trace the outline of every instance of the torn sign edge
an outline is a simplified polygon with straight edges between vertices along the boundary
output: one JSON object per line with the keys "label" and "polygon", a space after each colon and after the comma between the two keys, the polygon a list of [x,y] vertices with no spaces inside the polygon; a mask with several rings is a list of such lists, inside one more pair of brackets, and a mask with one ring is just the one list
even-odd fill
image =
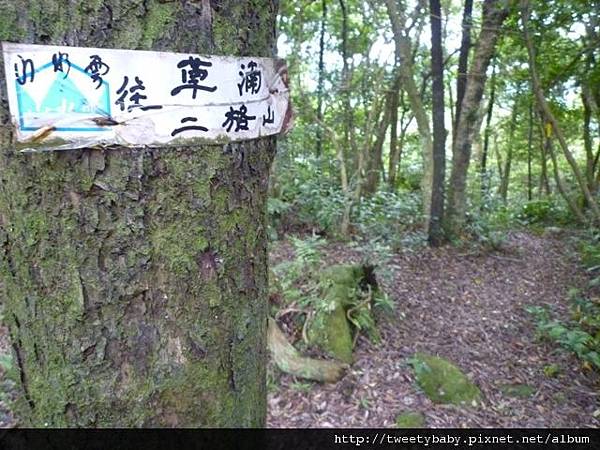
{"label": "torn sign edge", "polygon": [[[54,49],[58,50],[71,48],[84,49],[92,51],[128,51],[186,57],[191,55],[209,59],[215,58],[236,60],[242,58],[260,60],[264,62],[269,61],[272,65],[275,77],[267,80],[268,97],[253,101],[264,101],[276,95],[284,95],[286,103],[286,110],[279,130],[272,133],[265,133],[259,127],[257,136],[230,135],[223,133],[209,138],[196,136],[190,137],[183,137],[168,141],[157,141],[141,144],[130,142],[123,138],[117,133],[109,140],[104,141],[98,138],[80,138],[68,140],[57,135],[52,135],[58,123],[50,124],[41,127],[28,137],[26,141],[18,141],[19,129],[18,117],[9,109],[13,131],[11,135],[11,143],[13,148],[21,153],[34,153],[93,148],[97,149],[148,148],[175,147],[201,145],[222,145],[232,142],[247,141],[272,136],[281,136],[287,134],[294,125],[294,115],[289,86],[290,80],[287,65],[284,59],[276,57],[271,58],[265,57],[221,55],[211,55],[144,50],[87,47],[73,47],[66,45],[43,45],[7,42],[0,42],[4,62],[2,69],[4,73],[6,90],[6,97],[8,101],[8,92],[11,87],[8,77],[9,69],[7,55],[19,51],[27,52],[34,48]],[[122,125],[123,121],[119,121],[108,115],[91,115],[85,120],[90,120],[104,128]],[[204,107],[218,106],[218,103],[198,105]],[[281,82],[284,89],[272,88]],[[139,118],[133,117],[126,122],[134,121]],[[235,105],[229,102],[222,105]]]}

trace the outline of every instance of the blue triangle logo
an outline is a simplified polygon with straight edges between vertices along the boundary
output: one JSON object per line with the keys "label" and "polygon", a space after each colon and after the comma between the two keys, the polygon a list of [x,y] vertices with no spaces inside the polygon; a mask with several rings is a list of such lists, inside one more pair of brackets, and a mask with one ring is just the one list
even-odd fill
{"label": "blue triangle logo", "polygon": [[[25,89],[29,86],[17,84],[16,89],[19,111],[19,121],[22,131],[34,131],[39,129],[39,123],[32,123],[33,119],[42,117],[46,114],[50,115],[65,114],[96,114],[110,117],[111,113],[109,84],[105,79],[99,89],[103,90],[97,105],[93,106],[72,80],[71,77],[78,72],[84,75],[91,80],[91,75],[77,65],[72,64],[70,74],[66,78],[63,72],[56,72],[55,78],[47,92],[39,107]],[[92,125],[88,120],[80,125],[75,123],[65,127],[56,127],[56,131],[108,131],[104,127]],[[35,70],[35,74],[48,70],[52,70],[52,63],[48,63]]]}

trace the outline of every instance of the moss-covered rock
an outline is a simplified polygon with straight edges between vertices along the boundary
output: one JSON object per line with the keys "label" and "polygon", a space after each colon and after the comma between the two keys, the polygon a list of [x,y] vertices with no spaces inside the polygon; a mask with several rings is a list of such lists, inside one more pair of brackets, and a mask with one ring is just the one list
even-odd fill
{"label": "moss-covered rock", "polygon": [[536,391],[536,387],[525,384],[504,384],[500,386],[500,389],[504,395],[511,397],[525,398],[532,397]]}
{"label": "moss-covered rock", "polygon": [[353,361],[353,341],[350,326],[346,318],[346,314],[344,308],[340,304],[336,304],[333,310],[319,313],[315,320],[309,334],[311,343],[321,348],[334,358],[350,365]]}
{"label": "moss-covered rock", "polygon": [[315,316],[309,325],[308,334],[310,343],[322,349],[331,356],[345,363],[351,364],[353,360],[352,354],[353,348],[352,330],[346,314],[347,309],[354,301],[364,274],[362,266],[346,265],[335,265],[324,270],[321,275],[319,281],[322,299],[316,310]]}
{"label": "moss-covered rock", "polygon": [[429,398],[435,402],[441,403],[464,404],[470,404],[480,399],[481,395],[479,388],[473,383],[468,378],[458,367],[443,358],[422,353],[418,353],[410,360],[414,370],[417,382],[420,387]]}
{"label": "moss-covered rock", "polygon": [[401,428],[421,428],[425,426],[425,418],[423,414],[417,411],[405,411],[397,416],[396,421],[396,427]]}

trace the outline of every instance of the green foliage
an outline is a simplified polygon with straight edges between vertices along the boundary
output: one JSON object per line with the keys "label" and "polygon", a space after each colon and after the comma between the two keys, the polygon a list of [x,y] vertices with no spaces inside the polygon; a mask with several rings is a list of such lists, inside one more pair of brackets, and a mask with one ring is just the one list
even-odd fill
{"label": "green foliage", "polygon": [[571,300],[571,318],[567,321],[552,318],[551,311],[547,308],[536,306],[530,306],[525,308],[536,320],[538,334],[543,338],[546,338],[559,344],[567,350],[576,354],[578,358],[600,369],[600,305],[597,300],[576,296]]}
{"label": "green foliage", "polygon": [[[317,230],[330,236],[335,237],[339,235],[340,225],[347,203],[351,202],[336,181],[328,177],[321,167],[321,163],[313,158],[296,158],[292,161],[286,161],[284,155],[278,165],[280,171],[277,175],[268,204],[270,226],[275,230],[293,229],[298,230]],[[407,242],[423,240],[423,234],[420,230],[423,219],[422,212],[422,200],[420,193],[411,191],[393,192],[386,190],[380,190],[372,196],[353,201],[350,216],[350,224],[354,233],[369,240],[376,240],[390,244],[397,248],[404,246]],[[271,236],[276,237],[278,233],[272,232]]]}
{"label": "green foliage", "polygon": [[508,231],[513,225],[513,217],[510,209],[503,205],[497,205],[494,209],[468,215],[468,220],[465,229],[467,235],[472,239],[469,241],[490,250],[501,250],[503,245],[506,241]]}
{"label": "green foliage", "polygon": [[548,199],[543,199],[541,200],[535,200],[524,204],[518,217],[522,222],[530,224],[544,222],[548,219],[552,211],[554,204]]}
{"label": "green foliage", "polygon": [[289,212],[292,206],[291,204],[280,199],[272,197],[267,198],[267,213],[269,217],[269,228],[268,232],[270,240],[276,240],[278,236],[277,230],[281,228],[283,223],[283,219],[285,215]]}
{"label": "green foliage", "polygon": [[318,302],[317,292],[318,286],[316,275],[321,264],[322,255],[320,249],[327,242],[319,236],[313,236],[302,239],[291,236],[290,241],[294,248],[294,258],[275,265],[272,270],[277,282],[270,283],[272,288],[281,290],[281,294],[288,304],[296,303],[302,307],[307,307]]}
{"label": "green foliage", "polygon": [[516,210],[515,219],[522,225],[528,226],[545,225],[575,225],[573,216],[566,206],[563,201],[558,201],[555,198],[549,197],[544,199],[534,200],[524,203],[520,208]]}
{"label": "green foliage", "polygon": [[386,293],[378,289],[374,296],[374,307],[386,313],[391,313],[394,309],[394,305],[393,301],[390,296]]}
{"label": "green foliage", "polygon": [[[295,157],[288,159],[291,155],[284,153],[278,156],[277,167],[280,171],[276,174],[271,191],[271,203],[269,212],[272,227],[279,228],[314,229],[324,231],[334,235],[337,233],[339,224],[343,213],[345,202],[345,197],[340,187],[323,172],[320,161],[310,157]],[[286,220],[282,220],[287,215]]]}
{"label": "green foliage", "polygon": [[[384,2],[345,2],[345,18],[337,2],[327,3],[324,46],[326,63],[321,74],[318,65],[319,39],[322,22],[322,3],[282,1],[281,6],[280,29],[282,54],[288,59],[292,84],[299,88],[292,91],[293,103],[297,106],[295,127],[280,145],[275,173],[279,185],[272,195],[291,207],[283,212],[272,212],[274,222],[282,215],[294,215],[297,223],[335,237],[345,208],[350,207],[351,230],[362,237],[381,240],[398,248],[405,245],[405,237],[417,241],[423,237],[415,231],[422,225],[421,188],[423,169],[421,138],[414,126],[405,126],[414,115],[406,95],[400,95],[398,129],[406,131],[397,138],[401,156],[393,187],[387,192],[381,187],[389,178],[390,132],[385,135],[381,165],[380,191],[369,198],[353,198],[359,184],[373,165],[372,144],[376,137],[385,100],[395,69],[391,26]],[[480,172],[484,145],[473,145],[473,159],[468,173],[469,207],[468,228],[457,238],[473,240],[491,249],[500,249],[508,228],[516,226],[540,227],[551,225],[573,225],[575,219],[558,191],[552,161],[544,145],[543,120],[539,116],[537,102],[531,90],[529,56],[523,41],[519,10],[511,10],[495,50],[494,103],[487,135],[485,177],[488,185],[482,188]],[[583,85],[587,85],[595,99],[599,98],[600,65],[593,63],[597,59],[597,14],[592,13],[593,7],[585,2],[550,1],[531,5],[530,29],[536,53],[536,63],[545,98],[559,124],[568,146],[585,175],[586,157],[582,138],[584,110],[580,97]],[[421,11],[411,18],[407,34],[415,45],[413,49],[415,78],[430,72],[429,48],[422,34],[428,17]],[[582,194],[574,175],[559,146],[554,132],[552,136],[558,171],[569,197],[576,198]],[[443,9],[450,36],[460,29],[461,4],[450,2]],[[446,47],[448,83],[455,83],[457,57]],[[422,84],[421,99],[427,112],[431,107],[430,83]],[[344,193],[341,188],[340,163],[343,159],[351,192]],[[592,148],[596,149],[598,118],[591,114]],[[342,47],[347,51],[348,73],[342,73]],[[506,199],[497,192],[506,172]],[[475,133],[474,141],[483,144],[485,121],[482,130]],[[483,111],[490,96],[490,79],[485,87]],[[475,5],[474,20],[481,20],[481,5]],[[452,168],[448,164],[446,177]]]}
{"label": "green foliage", "polygon": [[371,400],[366,396],[361,396],[359,399],[359,405],[361,409],[368,410],[371,408]]}
{"label": "green foliage", "polygon": [[267,392],[270,393],[275,393],[279,391],[278,374],[280,373],[273,370],[274,367],[270,364],[267,369],[267,374],[266,378]]}
{"label": "green foliage", "polygon": [[[597,274],[600,269],[600,248],[599,235],[593,235],[586,239],[581,240],[579,247],[582,263],[590,273]],[[600,277],[596,276],[590,282],[592,286],[598,285]]]}
{"label": "green foliage", "polygon": [[491,250],[501,250],[506,241],[507,233],[511,230],[523,228],[537,232],[543,231],[547,226],[554,225],[569,227],[576,226],[575,219],[563,200],[552,197],[523,202],[516,198],[505,203],[498,195],[488,195],[478,209],[473,207],[467,215],[467,222],[464,237],[468,236],[471,242]]}
{"label": "green foliage", "polygon": [[292,236],[290,238],[291,243],[293,244],[296,257],[301,267],[305,267],[314,268],[321,260],[322,255],[320,249],[325,243],[324,239],[318,236],[314,235],[303,239]]}
{"label": "green foliage", "polygon": [[543,371],[544,375],[550,378],[554,378],[558,376],[560,373],[560,367],[556,364],[551,364],[544,366]]}
{"label": "green foliage", "polygon": [[400,414],[396,417],[396,427],[401,428],[421,428],[425,426],[425,418],[423,414],[419,412],[415,411],[407,411]]}
{"label": "green foliage", "polygon": [[355,207],[352,219],[362,236],[368,237],[369,240],[376,239],[398,245],[402,237],[419,230],[423,221],[422,208],[422,199],[419,193],[411,192],[396,193],[387,191],[378,191],[372,197],[362,199]]}

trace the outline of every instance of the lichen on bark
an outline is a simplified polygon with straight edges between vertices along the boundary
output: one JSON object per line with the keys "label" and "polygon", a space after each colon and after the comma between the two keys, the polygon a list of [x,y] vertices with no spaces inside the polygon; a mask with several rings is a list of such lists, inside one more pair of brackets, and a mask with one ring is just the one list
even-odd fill
{"label": "lichen on bark", "polygon": [[[264,210],[269,169],[275,150],[275,139],[269,138],[233,144],[154,149],[73,150],[56,153],[23,155],[14,150],[4,82],[0,110],[0,280],[15,356],[20,370],[22,394],[18,412],[24,424],[31,426],[263,426],[265,418],[266,307],[267,277],[266,231]],[[181,2],[98,0],[75,5],[65,0],[32,0],[0,5],[0,35],[5,40],[31,43],[115,48],[150,49],[181,52],[265,56],[273,56],[276,4],[269,0]]]}

